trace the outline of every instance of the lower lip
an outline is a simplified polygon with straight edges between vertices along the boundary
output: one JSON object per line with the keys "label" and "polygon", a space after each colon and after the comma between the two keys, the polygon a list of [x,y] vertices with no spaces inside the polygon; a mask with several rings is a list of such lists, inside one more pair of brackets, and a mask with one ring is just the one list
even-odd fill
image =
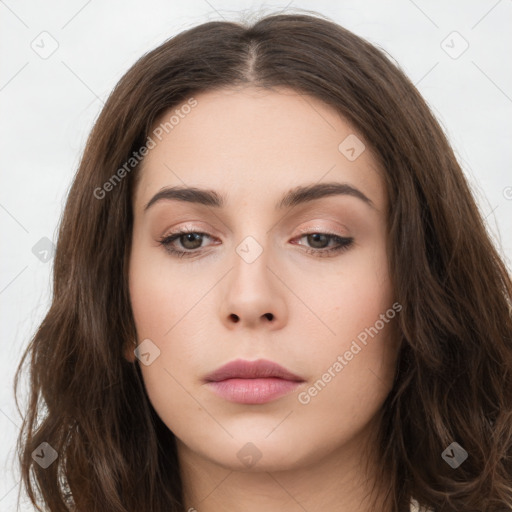
{"label": "lower lip", "polygon": [[261,404],[269,402],[278,398],[296,389],[302,382],[293,381],[277,378],[260,378],[250,379],[234,378],[215,382],[209,382],[208,385],[215,393],[229,401],[244,404]]}

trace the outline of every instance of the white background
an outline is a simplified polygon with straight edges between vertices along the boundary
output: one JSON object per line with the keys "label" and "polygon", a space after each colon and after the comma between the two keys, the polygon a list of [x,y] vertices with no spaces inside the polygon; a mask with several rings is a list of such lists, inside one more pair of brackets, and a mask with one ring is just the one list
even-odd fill
{"label": "white background", "polygon": [[[2,242],[0,282],[0,372],[2,383],[0,394],[0,512],[15,510],[19,478],[14,463],[14,444],[21,420],[14,406],[12,386],[14,372],[24,347],[49,307],[52,261],[43,263],[32,252],[33,247],[43,236],[55,241],[56,231],[67,193],[90,129],[111,89],[137,58],[180,31],[209,20],[242,20],[248,16],[301,9],[318,11],[390,53],[420,90],[449,136],[497,245],[509,268],[512,254],[512,174],[510,169],[512,120],[512,71],[508,55],[512,46],[512,0],[431,1],[419,0],[302,1],[265,3],[248,1],[196,0],[187,2],[158,0],[140,1],[60,0],[47,2],[0,0],[0,142],[1,146],[0,233]],[[51,49],[52,44],[59,46],[47,59],[41,58],[32,47]],[[453,31],[457,31],[470,47],[455,60],[444,49],[456,55],[464,43]],[[25,504],[21,510],[33,510]]]}

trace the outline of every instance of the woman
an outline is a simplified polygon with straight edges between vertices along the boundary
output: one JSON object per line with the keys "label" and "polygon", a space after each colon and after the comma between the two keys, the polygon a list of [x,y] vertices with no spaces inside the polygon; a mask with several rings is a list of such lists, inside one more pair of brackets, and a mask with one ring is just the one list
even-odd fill
{"label": "woman", "polygon": [[307,15],[272,15],[248,27],[230,22],[209,22],[177,35],[140,59],[115,87],[92,131],[65,207],[55,256],[53,304],[23,357],[30,361],[31,397],[19,442],[21,470],[30,499],[52,511],[296,511],[407,511],[412,506],[439,511],[499,511],[512,509],[512,281],[486,230],[461,170],[443,132],[414,86],[380,50],[329,20]]}

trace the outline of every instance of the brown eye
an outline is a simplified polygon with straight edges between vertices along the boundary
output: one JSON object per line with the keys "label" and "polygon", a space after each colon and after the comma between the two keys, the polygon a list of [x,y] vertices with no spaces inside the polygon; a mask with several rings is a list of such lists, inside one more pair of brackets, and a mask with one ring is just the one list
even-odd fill
{"label": "brown eye", "polygon": [[327,247],[331,239],[328,235],[320,233],[312,233],[314,234],[310,234],[306,235],[308,242],[313,248],[320,249]]}
{"label": "brown eye", "polygon": [[[194,231],[185,230],[181,230],[171,234],[158,241],[171,254],[180,257],[196,255],[202,247],[203,237],[211,238],[208,234]],[[175,242],[179,242],[179,246],[175,247]]]}
{"label": "brown eye", "polygon": [[[348,250],[355,240],[351,237],[341,237],[335,234],[323,233],[309,233],[301,235],[298,240],[306,238],[307,244],[311,247],[306,248],[306,252],[312,254],[322,257],[323,256],[328,256],[341,251]],[[334,246],[328,248],[330,241],[334,242]]]}
{"label": "brown eye", "polygon": [[177,238],[185,249],[191,250],[198,249],[202,244],[202,234],[196,233],[186,233],[188,234],[181,235]]}

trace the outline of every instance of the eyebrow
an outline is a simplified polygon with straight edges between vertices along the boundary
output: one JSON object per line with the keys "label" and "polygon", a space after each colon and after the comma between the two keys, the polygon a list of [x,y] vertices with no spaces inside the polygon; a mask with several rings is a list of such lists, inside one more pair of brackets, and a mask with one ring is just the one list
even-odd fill
{"label": "eyebrow", "polygon": [[[280,210],[293,207],[297,205],[307,203],[321,198],[339,195],[351,196],[359,199],[372,208],[376,209],[374,203],[362,192],[353,186],[346,183],[331,182],[300,186],[288,190],[276,205],[276,209]],[[225,196],[211,189],[203,189],[194,187],[175,186],[164,188],[157,192],[144,207],[144,213],[157,202],[165,200],[173,200],[198,204],[210,207],[222,208],[226,205],[227,201]]]}

